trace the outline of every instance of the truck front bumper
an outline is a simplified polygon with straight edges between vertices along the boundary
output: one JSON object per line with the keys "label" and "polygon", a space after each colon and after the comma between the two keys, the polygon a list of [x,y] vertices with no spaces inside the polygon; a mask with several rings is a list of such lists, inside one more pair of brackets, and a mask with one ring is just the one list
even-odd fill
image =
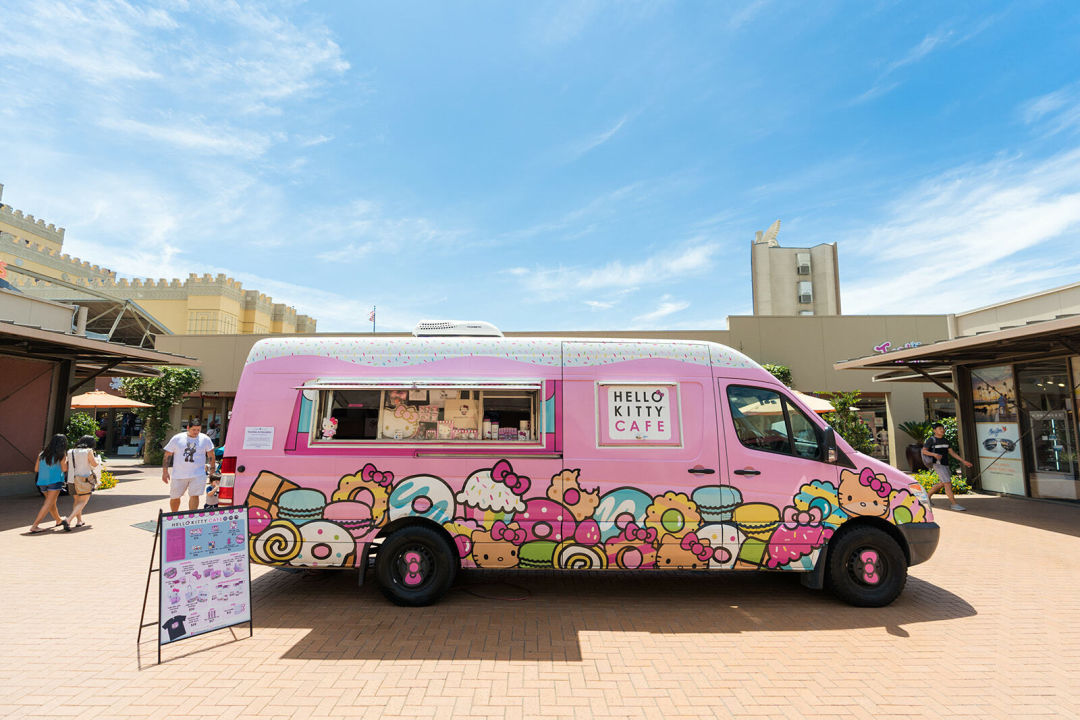
{"label": "truck front bumper", "polygon": [[928,523],[909,523],[896,526],[904,537],[908,546],[910,559],[909,566],[913,566],[926,561],[933,555],[939,542],[940,534],[940,528],[937,523],[932,522]]}

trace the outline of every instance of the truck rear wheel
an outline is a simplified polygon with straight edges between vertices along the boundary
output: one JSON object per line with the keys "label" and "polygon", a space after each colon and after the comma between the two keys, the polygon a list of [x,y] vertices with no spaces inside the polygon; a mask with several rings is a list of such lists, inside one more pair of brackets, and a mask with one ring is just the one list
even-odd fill
{"label": "truck rear wheel", "polygon": [[445,539],[433,529],[421,526],[409,526],[396,531],[383,541],[379,548],[375,566],[375,574],[384,595],[395,604],[405,606],[422,606],[434,603],[446,593],[453,581],[456,572],[458,561]]}
{"label": "truck rear wheel", "polygon": [[882,530],[872,527],[857,527],[843,534],[829,545],[827,575],[829,588],[836,596],[852,605],[862,607],[883,607],[897,598],[906,584],[907,572],[907,562],[904,553],[894,538]]}

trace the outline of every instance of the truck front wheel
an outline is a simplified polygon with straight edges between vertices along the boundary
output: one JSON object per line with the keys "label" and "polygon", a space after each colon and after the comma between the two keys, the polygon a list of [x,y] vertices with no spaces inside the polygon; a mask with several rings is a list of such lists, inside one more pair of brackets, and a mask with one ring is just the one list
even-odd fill
{"label": "truck front wheel", "polygon": [[401,528],[384,540],[379,548],[375,566],[375,574],[384,595],[395,604],[405,606],[422,606],[434,603],[446,593],[452,583],[458,562],[444,538],[431,528],[419,526]]}
{"label": "truck front wheel", "polygon": [[907,575],[907,563],[904,553],[894,538],[882,530],[872,527],[857,527],[843,534],[829,545],[827,573],[829,587],[836,596],[852,605],[862,607],[881,607],[889,604],[899,596],[905,586]]}

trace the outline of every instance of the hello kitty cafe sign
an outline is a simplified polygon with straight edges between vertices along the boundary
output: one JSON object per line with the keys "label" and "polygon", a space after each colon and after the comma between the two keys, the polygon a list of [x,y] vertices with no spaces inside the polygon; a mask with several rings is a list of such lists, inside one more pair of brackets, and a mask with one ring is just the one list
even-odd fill
{"label": "hello kitty cafe sign", "polygon": [[599,402],[598,414],[599,445],[678,445],[680,441],[677,384],[608,384],[600,383],[598,396]]}

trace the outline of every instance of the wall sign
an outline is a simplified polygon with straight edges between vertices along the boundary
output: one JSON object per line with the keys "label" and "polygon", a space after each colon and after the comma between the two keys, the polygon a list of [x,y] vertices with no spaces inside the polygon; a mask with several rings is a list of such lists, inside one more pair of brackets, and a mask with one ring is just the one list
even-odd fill
{"label": "wall sign", "polygon": [[599,446],[677,446],[681,444],[679,420],[678,383],[646,384],[630,384],[600,383],[598,387],[598,412]]}
{"label": "wall sign", "polygon": [[248,450],[268,450],[273,449],[274,433],[274,426],[263,427],[248,426],[244,428],[244,434],[243,449]]}

